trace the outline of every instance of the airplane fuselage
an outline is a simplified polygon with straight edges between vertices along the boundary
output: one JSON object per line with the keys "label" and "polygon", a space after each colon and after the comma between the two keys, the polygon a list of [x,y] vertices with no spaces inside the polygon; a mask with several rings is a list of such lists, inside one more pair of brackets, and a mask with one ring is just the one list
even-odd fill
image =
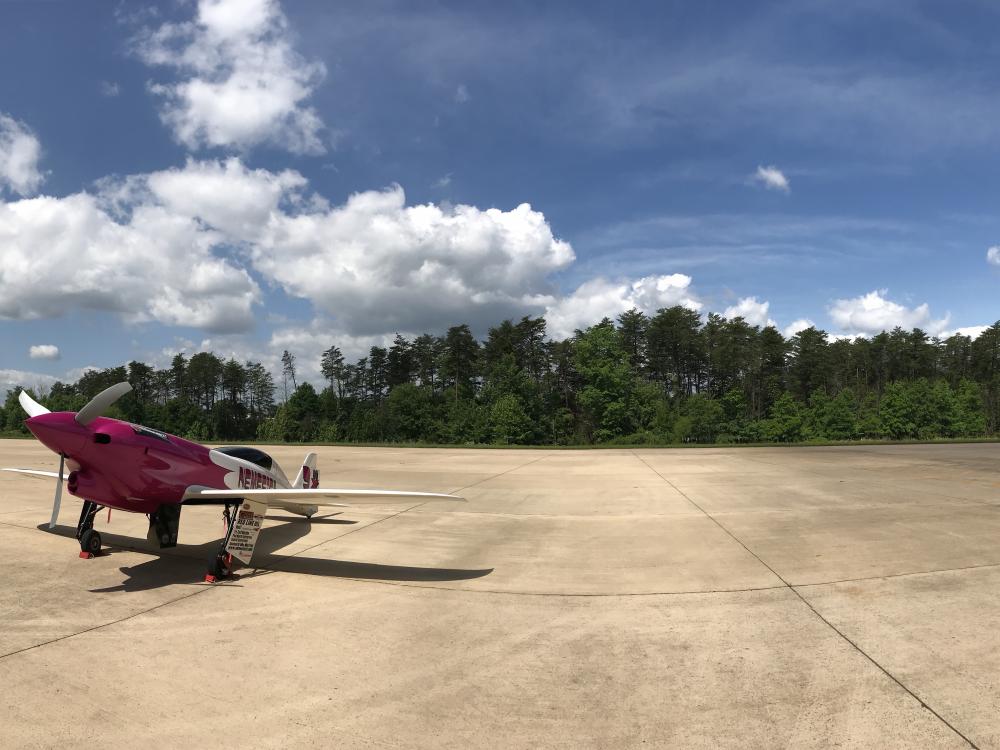
{"label": "airplane fuselage", "polygon": [[288,488],[289,482],[276,465],[271,470],[173,435],[107,417],[98,417],[86,427],[79,425],[70,412],[53,412],[32,417],[26,421],[27,428],[49,449],[66,456],[70,471],[66,487],[72,495],[109,507],[132,512],[153,513],[160,505],[182,503],[185,491],[192,487],[223,489]]}

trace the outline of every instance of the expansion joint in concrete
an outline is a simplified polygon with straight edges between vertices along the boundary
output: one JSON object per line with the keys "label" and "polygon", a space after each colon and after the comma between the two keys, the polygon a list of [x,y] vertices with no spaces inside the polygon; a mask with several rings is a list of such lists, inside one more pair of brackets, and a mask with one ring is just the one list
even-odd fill
{"label": "expansion joint in concrete", "polygon": [[853,640],[817,610],[815,606],[777,571],[749,547],[720,521],[705,510],[686,493],[651,465],[638,454],[632,451],[632,455],[683,497],[688,502],[751,555],[786,587],[822,622],[900,688],[934,716],[943,724],[971,747],[978,750],[978,746],[968,737],[946,719],[937,711]]}

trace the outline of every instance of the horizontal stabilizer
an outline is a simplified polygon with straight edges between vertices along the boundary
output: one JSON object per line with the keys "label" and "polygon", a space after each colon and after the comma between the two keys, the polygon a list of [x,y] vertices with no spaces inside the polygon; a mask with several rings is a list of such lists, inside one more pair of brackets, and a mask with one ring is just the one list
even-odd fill
{"label": "horizontal stabilizer", "polygon": [[[309,500],[311,504],[340,507],[369,504],[380,504],[396,502],[404,502],[412,499],[428,501],[433,500],[444,500],[465,502],[464,498],[453,495],[436,493],[370,489],[326,489],[322,488],[310,489],[215,489],[192,487],[185,492],[183,500],[204,499],[251,499],[265,501],[285,499],[301,502]],[[344,502],[327,502],[324,498],[334,498]]]}
{"label": "horizontal stabilizer", "polygon": [[[57,472],[39,470],[12,468],[4,468],[0,470],[8,472],[19,473],[40,478],[53,478],[60,479],[60,474]],[[65,481],[66,477],[61,477]]]}

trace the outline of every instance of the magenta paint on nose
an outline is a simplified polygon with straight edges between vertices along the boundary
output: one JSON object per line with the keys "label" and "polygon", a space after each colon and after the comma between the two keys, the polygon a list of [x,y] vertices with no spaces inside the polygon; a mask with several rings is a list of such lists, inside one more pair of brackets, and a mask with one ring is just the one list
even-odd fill
{"label": "magenta paint on nose", "polygon": [[80,452],[90,435],[89,430],[76,422],[74,413],[68,412],[51,412],[26,419],[25,424],[35,437],[48,448],[54,452],[63,454],[72,457]]}

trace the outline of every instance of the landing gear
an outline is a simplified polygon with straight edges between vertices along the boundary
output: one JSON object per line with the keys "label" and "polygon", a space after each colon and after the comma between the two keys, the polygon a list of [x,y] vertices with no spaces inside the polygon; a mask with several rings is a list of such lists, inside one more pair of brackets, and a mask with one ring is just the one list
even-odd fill
{"label": "landing gear", "polygon": [[102,540],[100,535],[93,527],[93,522],[96,515],[103,507],[92,501],[84,501],[77,527],[76,536],[81,546],[80,558],[85,559],[93,558],[99,554],[102,546]]}
{"label": "landing gear", "polygon": [[211,583],[229,577],[231,573],[232,557],[229,553],[218,553],[210,563],[209,570],[205,577],[205,581]]}
{"label": "landing gear", "polygon": [[102,545],[102,540],[99,532],[93,529],[88,529],[83,534],[80,539],[81,550],[80,557],[87,559],[97,556],[100,552]]}
{"label": "landing gear", "polygon": [[224,507],[223,515],[226,526],[226,533],[216,555],[210,559],[208,571],[205,576],[205,582],[212,583],[231,576],[232,556],[226,550],[226,546],[233,531],[237,515],[234,509],[235,505],[227,503]]}

